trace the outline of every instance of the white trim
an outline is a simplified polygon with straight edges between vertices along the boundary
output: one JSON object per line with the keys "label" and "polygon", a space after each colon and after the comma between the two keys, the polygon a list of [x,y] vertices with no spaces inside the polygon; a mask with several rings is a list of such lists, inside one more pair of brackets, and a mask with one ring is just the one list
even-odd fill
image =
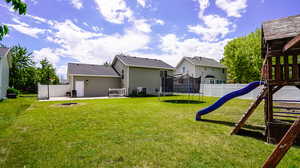
{"label": "white trim", "polygon": [[92,77],[109,77],[107,78],[111,77],[116,78],[120,78],[120,76],[116,76],[106,75],[95,75],[81,74],[68,74],[71,76],[78,76],[85,77],[83,76]]}
{"label": "white trim", "polygon": [[185,58],[187,57],[183,57],[176,66],[176,70],[179,66],[180,65],[181,65],[184,60],[188,61],[189,62],[194,65],[195,65],[193,62],[187,59]]}
{"label": "white trim", "polygon": [[118,55],[116,55],[112,63],[112,66],[116,61],[114,60],[118,60],[117,59],[126,66],[130,66],[129,65],[125,63],[122,59],[120,59]]}
{"label": "white trim", "polygon": [[216,68],[223,69],[227,69],[227,67],[223,67],[213,66],[203,65],[195,64],[195,66],[205,67]]}
{"label": "white trim", "polygon": [[142,68],[155,69],[159,69],[170,70],[174,71],[175,69],[176,68],[171,68],[173,69],[169,68],[157,67],[143,66],[141,66],[129,65],[129,67],[136,68]]}
{"label": "white trim", "polygon": [[[225,69],[223,68],[228,69],[225,65],[223,66],[225,67],[218,66],[214,66],[204,65],[196,64],[192,61],[186,57],[183,57],[180,61],[176,66],[176,70],[178,68],[180,64],[183,64],[181,63],[185,60],[195,66],[207,67],[216,68]],[[219,64],[224,65],[220,63],[219,63]]]}

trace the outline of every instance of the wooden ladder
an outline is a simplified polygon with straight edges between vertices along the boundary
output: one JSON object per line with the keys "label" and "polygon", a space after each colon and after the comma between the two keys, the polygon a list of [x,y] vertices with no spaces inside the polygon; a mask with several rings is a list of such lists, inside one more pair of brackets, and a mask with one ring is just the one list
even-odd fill
{"label": "wooden ladder", "polygon": [[250,106],[246,112],[244,114],[234,129],[232,130],[231,135],[236,134],[237,134],[240,129],[244,126],[247,120],[253,113],[259,104],[261,103],[265,96],[267,92],[267,87],[265,87],[262,91],[260,95],[257,98]]}
{"label": "wooden ladder", "polygon": [[265,162],[263,166],[263,168],[275,168],[280,161],[284,156],[293,144],[296,138],[300,132],[300,117],[296,120],[295,120],[293,124],[289,129],[281,140],[276,147],[272,153]]}

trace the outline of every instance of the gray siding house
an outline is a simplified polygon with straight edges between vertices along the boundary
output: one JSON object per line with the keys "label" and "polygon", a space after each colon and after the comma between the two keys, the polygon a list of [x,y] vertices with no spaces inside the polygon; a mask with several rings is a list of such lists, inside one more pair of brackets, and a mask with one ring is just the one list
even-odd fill
{"label": "gray siding house", "polygon": [[126,88],[127,92],[129,95],[138,88],[145,88],[148,95],[149,94],[153,94],[160,89],[161,85],[161,72],[166,73],[172,75],[174,71],[173,67],[160,60],[144,58],[127,56],[123,55],[116,55],[111,65],[95,65],[91,64],[71,63],[68,64],[68,70],[67,74],[70,84],[71,90],[77,90],[77,97],[89,97],[104,96],[108,96],[108,92],[109,88]]}
{"label": "gray siding house", "polygon": [[201,83],[212,83],[210,84],[226,83],[227,73],[227,67],[224,65],[213,59],[203,57],[199,57],[195,56],[197,57],[183,57],[181,61],[177,64],[176,69],[176,74],[188,75],[194,78],[200,78],[201,76]]}
{"label": "gray siding house", "polygon": [[10,59],[9,48],[0,48],[0,100],[6,98],[6,95],[9,84],[9,75]]}
{"label": "gray siding house", "polygon": [[127,56],[123,55],[117,55],[114,59],[112,63],[112,67],[120,74],[121,78],[121,88],[127,88],[129,95],[135,90],[140,87],[146,89],[147,94],[155,94],[159,90],[162,85],[161,74],[173,75],[175,69],[170,65],[160,60],[154,59]]}
{"label": "gray siding house", "polygon": [[77,92],[77,96],[80,97],[90,97],[107,96],[108,94],[108,89],[111,88],[120,88],[120,77],[119,75],[111,66],[107,65],[97,65],[89,64],[73,63],[69,63],[68,66],[68,71],[67,73],[68,79],[70,83],[71,90],[76,90]]}

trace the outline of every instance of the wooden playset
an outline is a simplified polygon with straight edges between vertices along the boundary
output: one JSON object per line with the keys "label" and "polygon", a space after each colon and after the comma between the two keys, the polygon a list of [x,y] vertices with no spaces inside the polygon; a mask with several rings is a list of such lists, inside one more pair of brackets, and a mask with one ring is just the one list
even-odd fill
{"label": "wooden playset", "polygon": [[264,100],[265,131],[266,138],[268,143],[279,144],[267,161],[265,162],[264,167],[275,167],[294,142],[299,144],[300,140],[299,136],[300,132],[300,106],[297,106],[298,100],[285,100],[285,105],[277,105],[278,102],[273,100],[273,94],[285,86],[294,86],[300,89],[300,15],[264,22],[262,26],[262,55],[263,63],[262,76],[264,83],[264,87],[261,93],[257,98],[250,106],[239,122],[230,134],[237,134],[240,129],[244,126],[247,120],[262,101]]}

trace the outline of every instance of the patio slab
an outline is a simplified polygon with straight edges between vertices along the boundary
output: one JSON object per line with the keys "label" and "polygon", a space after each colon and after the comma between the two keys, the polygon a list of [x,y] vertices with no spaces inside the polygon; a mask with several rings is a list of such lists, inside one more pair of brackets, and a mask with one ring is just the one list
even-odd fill
{"label": "patio slab", "polygon": [[38,100],[41,101],[62,101],[77,100],[87,100],[102,99],[109,99],[124,98],[128,98],[126,97],[79,97],[75,98],[69,97],[51,97],[50,99],[42,100]]}

